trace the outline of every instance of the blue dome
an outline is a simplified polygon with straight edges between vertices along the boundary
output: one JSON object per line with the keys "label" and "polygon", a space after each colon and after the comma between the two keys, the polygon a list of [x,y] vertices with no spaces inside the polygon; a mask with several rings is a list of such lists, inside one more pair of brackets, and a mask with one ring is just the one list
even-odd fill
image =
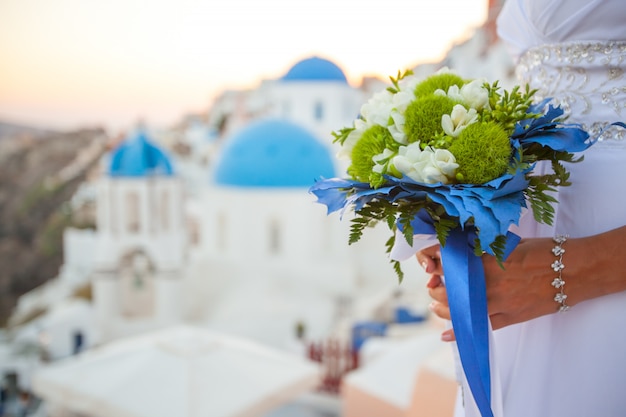
{"label": "blue dome", "polygon": [[297,125],[287,121],[267,119],[251,123],[227,142],[215,172],[215,183],[222,185],[248,187],[309,187],[320,177],[334,177],[334,165],[327,149],[310,133]]}
{"label": "blue dome", "polygon": [[172,165],[166,153],[150,141],[142,130],[138,130],[119,145],[113,152],[111,156],[109,168],[109,175],[116,177],[138,177],[156,175],[169,176],[173,175]]}
{"label": "blue dome", "polygon": [[317,57],[312,57],[307,59],[302,60],[294,65],[281,79],[283,81],[339,81],[337,82],[347,83],[346,77],[343,71],[335,64],[325,59]]}

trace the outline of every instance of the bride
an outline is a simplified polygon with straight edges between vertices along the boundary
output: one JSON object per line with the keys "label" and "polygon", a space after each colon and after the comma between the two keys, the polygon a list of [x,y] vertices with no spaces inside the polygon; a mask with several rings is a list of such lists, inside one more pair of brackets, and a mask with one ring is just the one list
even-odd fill
{"label": "bride", "polygon": [[[605,128],[611,122],[626,120],[626,4],[621,0],[506,0],[498,20],[498,34],[508,45],[517,62],[517,73],[521,82],[539,90],[537,97],[551,97],[569,113],[568,122],[582,123],[594,138],[603,131],[598,142],[584,153],[584,161],[568,165],[572,185],[559,189],[557,211],[553,227],[536,224],[530,215],[524,216],[520,228],[522,241],[501,269],[490,256],[483,257],[491,322],[494,332],[492,371],[492,408],[496,417],[626,417],[626,130],[617,127]],[[433,302],[430,307],[439,317],[450,318],[437,246],[417,252],[417,259],[431,276],[428,285]],[[457,407],[458,415],[479,416],[468,389],[464,389],[464,406]],[[453,331],[442,334],[442,340],[454,340]],[[554,242],[553,236],[568,236],[563,243]],[[551,251],[560,247],[566,251],[561,254]],[[562,269],[552,263],[561,260]]]}

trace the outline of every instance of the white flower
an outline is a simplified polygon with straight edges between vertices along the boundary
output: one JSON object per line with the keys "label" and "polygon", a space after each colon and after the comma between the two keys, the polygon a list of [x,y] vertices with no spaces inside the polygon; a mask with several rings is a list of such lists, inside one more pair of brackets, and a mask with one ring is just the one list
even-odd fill
{"label": "white flower", "polygon": [[446,95],[451,99],[456,101],[465,102],[463,95],[462,96],[461,91],[457,85],[453,85],[448,88],[448,91]]}
{"label": "white flower", "polygon": [[468,107],[478,110],[480,110],[484,108],[489,109],[489,99],[488,90],[484,87],[485,81],[484,79],[476,79],[464,85],[460,89],[456,84],[449,87],[447,92],[441,89],[437,89],[433,94],[440,96],[446,96],[451,99],[463,103]]}
{"label": "white flower", "polygon": [[375,164],[371,170],[378,173],[383,174],[387,173],[388,169],[388,165],[391,159],[391,157],[395,155],[395,153],[389,149],[384,149],[382,153],[374,156],[373,155],[372,159]]}
{"label": "white flower", "polygon": [[384,90],[373,95],[361,108],[361,114],[370,126],[376,124],[386,126],[390,117],[390,114],[394,106],[393,100],[394,96],[391,92]]}
{"label": "white flower", "polygon": [[454,106],[450,115],[444,114],[441,121],[442,128],[446,134],[453,137],[457,137],[464,130],[466,126],[476,122],[478,118],[476,110],[473,107],[468,110],[463,106],[459,104]]}
{"label": "white flower", "polygon": [[406,91],[413,92],[418,84],[423,81],[424,77],[419,77],[414,74],[413,75],[409,75],[404,77],[403,79],[398,82],[399,87],[401,91]]}
{"label": "white flower", "polygon": [[489,108],[489,99],[488,90],[484,86],[486,80],[482,79],[476,79],[462,86],[460,90],[460,94],[464,103],[470,107],[475,109],[480,110],[484,108]]}
{"label": "white flower", "polygon": [[447,183],[451,179],[455,178],[457,168],[459,167],[453,154],[446,149],[433,149],[428,147],[431,165],[426,171],[425,176],[427,180],[426,183],[433,183],[438,182]]}
{"label": "white flower", "polygon": [[396,170],[414,180],[418,182],[433,184],[439,182],[444,183],[449,183],[454,176],[458,165],[452,153],[447,150],[428,147],[422,150],[418,141],[405,146],[400,146],[398,153],[399,154],[392,158],[391,163]]}
{"label": "white flower", "polygon": [[407,91],[400,91],[393,95],[392,102],[394,109],[399,112],[404,113],[406,109],[415,99],[415,95],[412,89]]}
{"label": "white flower", "polygon": [[405,123],[405,118],[404,114],[394,110],[391,112],[390,116],[393,121],[388,127],[389,132],[396,142],[405,145],[408,143],[408,139],[404,129]]}

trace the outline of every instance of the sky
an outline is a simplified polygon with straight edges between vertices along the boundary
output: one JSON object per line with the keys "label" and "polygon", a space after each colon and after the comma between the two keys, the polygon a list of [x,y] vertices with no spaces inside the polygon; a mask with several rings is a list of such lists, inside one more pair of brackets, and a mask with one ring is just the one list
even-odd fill
{"label": "sky", "polygon": [[351,84],[357,85],[363,76],[388,76],[421,63],[438,61],[453,44],[461,41],[486,19],[488,0],[106,0],[0,0],[0,121],[57,129],[100,126],[115,134],[141,120],[156,127],[165,127],[181,120],[184,114],[206,112],[215,97],[225,90],[254,88],[264,79],[280,78],[299,60],[315,55],[331,60],[342,68]]}

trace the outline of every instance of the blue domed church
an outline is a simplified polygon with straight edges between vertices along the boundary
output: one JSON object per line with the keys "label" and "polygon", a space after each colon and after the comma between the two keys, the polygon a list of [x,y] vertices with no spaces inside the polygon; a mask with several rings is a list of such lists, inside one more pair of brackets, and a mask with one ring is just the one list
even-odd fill
{"label": "blue domed church", "polygon": [[217,102],[215,112],[231,112],[231,123],[212,144],[214,152],[210,165],[199,165],[198,159],[176,160],[148,130],[137,128],[112,150],[103,164],[104,172],[97,185],[97,230],[93,243],[94,268],[90,278],[93,295],[93,312],[101,342],[183,321],[246,337],[279,347],[291,337],[296,323],[305,323],[308,337],[320,339],[328,335],[345,303],[364,292],[382,293],[378,288],[393,285],[393,281],[379,277],[393,275],[382,244],[389,236],[370,233],[356,245],[347,245],[351,216],[347,212],[341,222],[307,192],[317,179],[344,175],[340,162],[336,158],[331,132],[351,123],[361,106],[361,90],[350,86],[343,71],[336,64],[316,56],[299,61],[277,79],[265,81],[256,89],[248,92],[240,104]]}
{"label": "blue domed church", "polygon": [[94,272],[92,282],[95,318],[100,324],[101,337],[105,340],[134,332],[138,328],[155,328],[180,319],[180,289],[183,279],[187,246],[183,207],[184,202],[182,184],[175,172],[171,159],[164,150],[153,141],[143,129],[136,129],[121,142],[110,154],[105,174],[99,181],[97,200],[97,221],[98,229]]}
{"label": "blue domed church", "polygon": [[223,148],[218,166],[214,174],[215,184],[237,187],[270,187],[310,187],[316,178],[336,176],[333,159],[328,150],[317,138],[304,128],[290,121],[277,119],[262,119],[251,123],[231,138]]}
{"label": "blue domed church", "polygon": [[[226,94],[216,101],[212,110],[214,117],[222,121],[226,120],[225,129],[226,136],[231,136],[255,119],[262,118],[270,118],[290,121],[305,129],[326,147],[334,157],[339,148],[332,144],[333,139],[332,132],[350,124],[358,114],[361,106],[366,98],[365,94],[361,89],[351,86],[343,70],[336,64],[328,59],[317,56],[311,56],[298,61],[277,78],[264,80],[259,87],[243,96]],[[345,169],[341,162],[335,161],[335,167],[340,170]]]}
{"label": "blue domed church", "polygon": [[[354,248],[348,245],[349,215],[342,221],[327,215],[325,207],[317,203],[307,189],[318,179],[343,175],[341,165],[335,156],[338,149],[332,143],[332,132],[350,124],[358,113],[363,100],[362,91],[349,85],[343,71],[334,63],[318,56],[300,60],[278,79],[264,81],[258,89],[250,93],[247,102],[234,107],[250,110],[227,129],[211,168],[205,195],[196,213],[201,228],[190,277],[195,277],[194,289],[196,304],[190,307],[196,317],[204,317],[213,328],[235,332],[274,344],[278,333],[292,327],[297,320],[306,323],[308,332],[312,337],[324,335],[333,322],[337,301],[351,297],[391,270],[383,248],[375,248],[378,257],[365,250],[368,238]],[[265,324],[257,330],[250,326],[249,304],[258,305],[254,319]],[[373,238],[377,242],[384,242],[386,238]]]}

